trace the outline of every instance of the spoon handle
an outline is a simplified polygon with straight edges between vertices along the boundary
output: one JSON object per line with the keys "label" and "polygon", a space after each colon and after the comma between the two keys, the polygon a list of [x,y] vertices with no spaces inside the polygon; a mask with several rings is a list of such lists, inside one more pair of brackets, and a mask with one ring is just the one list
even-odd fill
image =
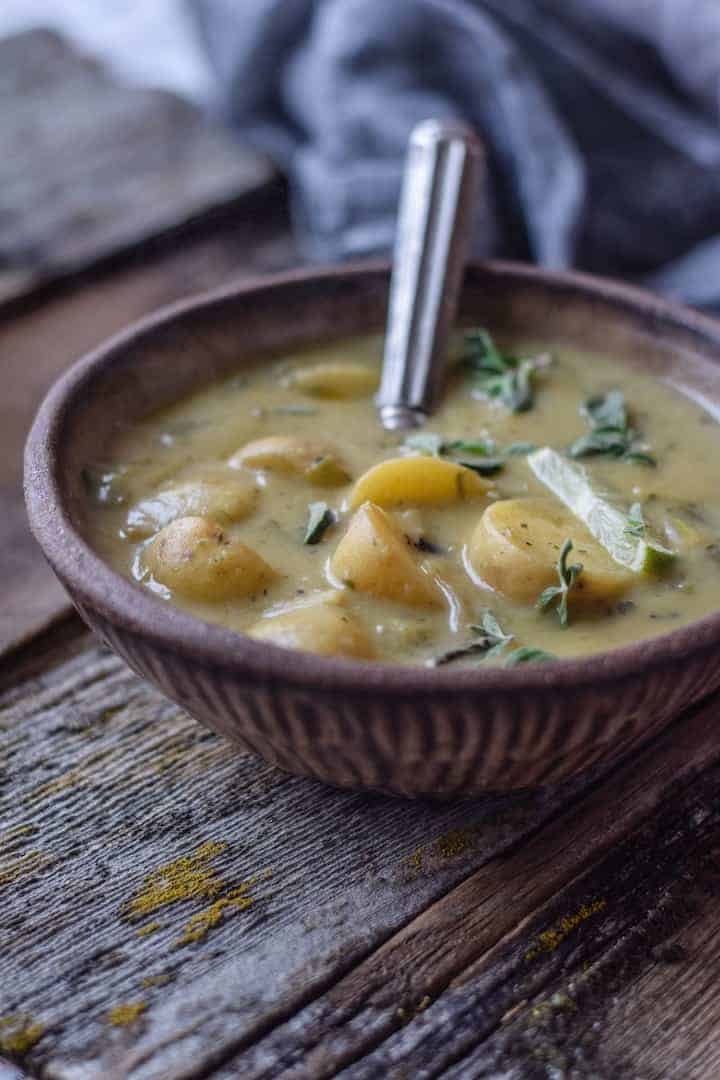
{"label": "spoon handle", "polygon": [[427,120],[414,128],[409,141],[399,208],[382,375],[377,404],[382,425],[389,430],[421,425],[438,400],[443,380],[448,338],[456,313],[463,272],[471,236],[478,181],[483,152],[479,139],[463,124]]}

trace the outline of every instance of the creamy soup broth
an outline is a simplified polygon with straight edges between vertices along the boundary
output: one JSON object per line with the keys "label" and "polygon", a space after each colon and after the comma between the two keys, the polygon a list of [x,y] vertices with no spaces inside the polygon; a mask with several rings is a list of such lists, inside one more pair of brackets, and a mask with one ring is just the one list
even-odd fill
{"label": "creamy soup broth", "polygon": [[[202,390],[117,435],[102,460],[87,463],[88,538],[107,563],[156,595],[206,621],[310,651],[405,663],[504,663],[522,647],[564,658],[607,650],[680,627],[720,607],[720,498],[714,476],[720,445],[718,425],[696,403],[661,381],[601,357],[559,348],[546,351],[525,342],[512,355],[536,358],[530,408],[515,412],[504,397],[487,397],[487,382],[465,367],[453,369],[441,405],[421,433],[439,438],[405,446],[406,433],[387,433],[379,425],[373,399],[383,342],[374,336],[266,360]],[[529,447],[552,447],[627,519],[621,543],[655,545],[664,554],[657,565],[632,568],[617,562],[529,465]],[[620,390],[625,409],[628,453],[600,452],[571,459],[566,449],[603,428],[603,407],[618,410]],[[397,458],[422,459],[411,476],[396,471],[361,481],[379,463]],[[478,534],[479,521],[494,506],[493,532]],[[565,540],[572,541],[562,576],[556,565]],[[539,595],[553,586],[558,590],[540,610]],[[498,514],[500,501],[528,500]],[[215,551],[220,555],[220,570],[206,568]],[[521,527],[527,535],[525,554],[517,546]],[[459,463],[482,467],[488,457],[486,476]],[[305,543],[315,521],[315,543]],[[506,562],[504,543],[514,544]],[[571,580],[577,563],[585,568]]]}

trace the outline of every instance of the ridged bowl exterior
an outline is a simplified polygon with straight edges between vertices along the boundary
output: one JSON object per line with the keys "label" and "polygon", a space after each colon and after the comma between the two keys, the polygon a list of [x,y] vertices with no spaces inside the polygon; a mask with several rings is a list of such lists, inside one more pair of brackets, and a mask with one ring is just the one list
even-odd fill
{"label": "ridged bowl exterior", "polygon": [[449,797],[556,783],[604,759],[618,757],[636,743],[651,736],[693,702],[707,695],[720,685],[720,652],[713,664],[703,658],[670,666],[650,680],[632,676],[599,693],[596,685],[576,689],[571,697],[547,691],[473,693],[418,699],[417,695],[397,698],[382,693],[338,696],[321,690],[295,691],[280,683],[259,686],[242,682],[231,668],[208,666],[163,650],[138,633],[126,633],[93,610],[75,602],[84,620],[141,677],[149,680],[205,726],[284,770],[344,788],[364,788],[408,796],[431,795]]}
{"label": "ridged bowl exterior", "polygon": [[[248,349],[271,346],[281,335],[272,332],[272,319],[291,312],[299,290],[306,305],[316,298],[299,331],[301,341],[329,335],[332,309],[320,294],[330,289],[343,330],[381,324],[388,268],[373,267],[284,277],[184,305],[151,320],[78,364],[48,397],[30,437],[26,461],[26,492],[33,531],[84,620],[142,677],[148,679],[207,727],[285,770],[342,787],[374,789],[404,795],[465,795],[555,783],[602,760],[617,757],[720,685],[720,616],[714,615],[686,629],[597,657],[508,670],[430,670],[355,663],[287,652],[205,624],[147,594],[102,564],[83,540],[83,502],[76,473],[101,439],[107,439],[109,403],[115,393],[115,418],[124,424],[193,386],[193,349],[206,361],[201,338],[192,335],[209,311],[230,313],[230,324],[247,331]],[[574,276],[552,276],[516,266],[473,267],[465,291],[495,298],[495,315],[514,289],[516,320],[540,336],[538,310],[546,315],[545,337],[554,334],[552,312],[562,296],[568,306],[558,323],[579,341],[594,337],[588,320],[602,313],[606,339],[614,326],[627,329],[635,363],[652,368],[659,352],[671,366],[681,354],[684,372],[720,401],[720,336],[716,323],[631,290]],[[174,351],[185,358],[178,378],[171,382],[166,368],[152,361]],[[204,378],[238,365],[237,357],[205,365]]]}

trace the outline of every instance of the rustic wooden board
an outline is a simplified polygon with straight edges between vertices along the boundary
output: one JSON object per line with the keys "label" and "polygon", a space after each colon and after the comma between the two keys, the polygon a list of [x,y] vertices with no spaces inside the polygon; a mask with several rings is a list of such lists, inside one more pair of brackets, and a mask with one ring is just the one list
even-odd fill
{"label": "rustic wooden board", "polygon": [[[655,963],[642,966],[638,975],[632,980],[630,992],[622,993],[607,1011],[603,1028],[605,1055],[623,1060],[629,1057],[636,1075],[652,1077],[715,1077],[720,1075],[720,1041],[718,1037],[717,976],[720,967],[720,909],[717,904],[718,888],[717,862],[708,874],[709,864],[717,859],[716,841],[701,864],[701,873],[694,881],[684,874],[689,903],[696,909],[690,918],[664,946],[654,951]],[[634,1049],[628,1056],[627,1047]]]}
{"label": "rustic wooden board", "polygon": [[168,92],[123,85],[55,33],[47,30],[32,30],[0,40],[0,147],[0,300],[23,292],[38,282],[68,274],[235,201],[269,182],[273,169],[267,160],[239,145],[229,133],[209,123],[198,108]]}
{"label": "rustic wooden board", "polygon": [[0,578],[4,585],[0,609],[0,652],[13,648],[66,610],[67,601],[28,534],[21,489],[22,446],[34,412],[53,379],[84,351],[161,305],[236,277],[286,266],[296,258],[289,236],[283,191],[267,162],[237,145],[230,135],[210,125],[199,110],[168,93],[122,86],[54,33],[37,30],[0,40],[0,265]]}
{"label": "rustic wooden board", "polygon": [[17,1067],[0,1059],[0,1080],[27,1080],[29,1074]]}
{"label": "rustic wooden board", "polygon": [[16,645],[50,621],[68,604],[28,532],[22,495],[22,447],[35,410],[54,379],[77,357],[140,317],[171,301],[243,277],[286,267],[297,259],[288,229],[283,188],[277,184],[247,198],[242,208],[210,227],[157,249],[146,249],[125,263],[76,285],[66,285],[37,295],[0,319],[0,368],[3,390],[0,394],[0,579],[3,583],[3,599],[0,605],[0,652]]}
{"label": "rustic wooden board", "polygon": [[709,987],[717,972],[716,903],[720,872],[714,853],[720,841],[720,751],[716,701],[704,705],[623,764],[556,789],[452,804],[413,803],[335,791],[279,773],[251,757],[235,754],[82,635],[71,621],[0,671],[7,688],[0,699],[0,888],[2,892],[0,1018],[20,1014],[26,1027],[41,1023],[44,1033],[17,1059],[30,1073],[58,1080],[265,1077],[523,1077],[554,1076],[707,1078],[717,1066],[720,1007]]}

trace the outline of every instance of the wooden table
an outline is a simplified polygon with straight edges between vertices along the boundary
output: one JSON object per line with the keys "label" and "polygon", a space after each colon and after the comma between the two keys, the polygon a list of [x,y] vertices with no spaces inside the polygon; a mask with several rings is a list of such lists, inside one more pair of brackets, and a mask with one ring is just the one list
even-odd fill
{"label": "wooden table", "polygon": [[438,805],[339,792],[279,772],[208,734],[94,641],[65,606],[27,535],[19,501],[19,450],[30,416],[47,384],[73,357],[141,314],[190,292],[295,261],[281,186],[271,187],[163,243],[145,244],[83,277],[28,293],[0,311],[0,352],[3,380],[0,469],[4,646],[0,652],[0,1050],[0,1080],[38,1076],[51,1080],[156,1080],[254,1078],[529,1078],[708,1078],[720,1075],[720,1006],[715,982],[720,969],[720,737],[717,701],[705,703],[625,761],[557,788]]}

